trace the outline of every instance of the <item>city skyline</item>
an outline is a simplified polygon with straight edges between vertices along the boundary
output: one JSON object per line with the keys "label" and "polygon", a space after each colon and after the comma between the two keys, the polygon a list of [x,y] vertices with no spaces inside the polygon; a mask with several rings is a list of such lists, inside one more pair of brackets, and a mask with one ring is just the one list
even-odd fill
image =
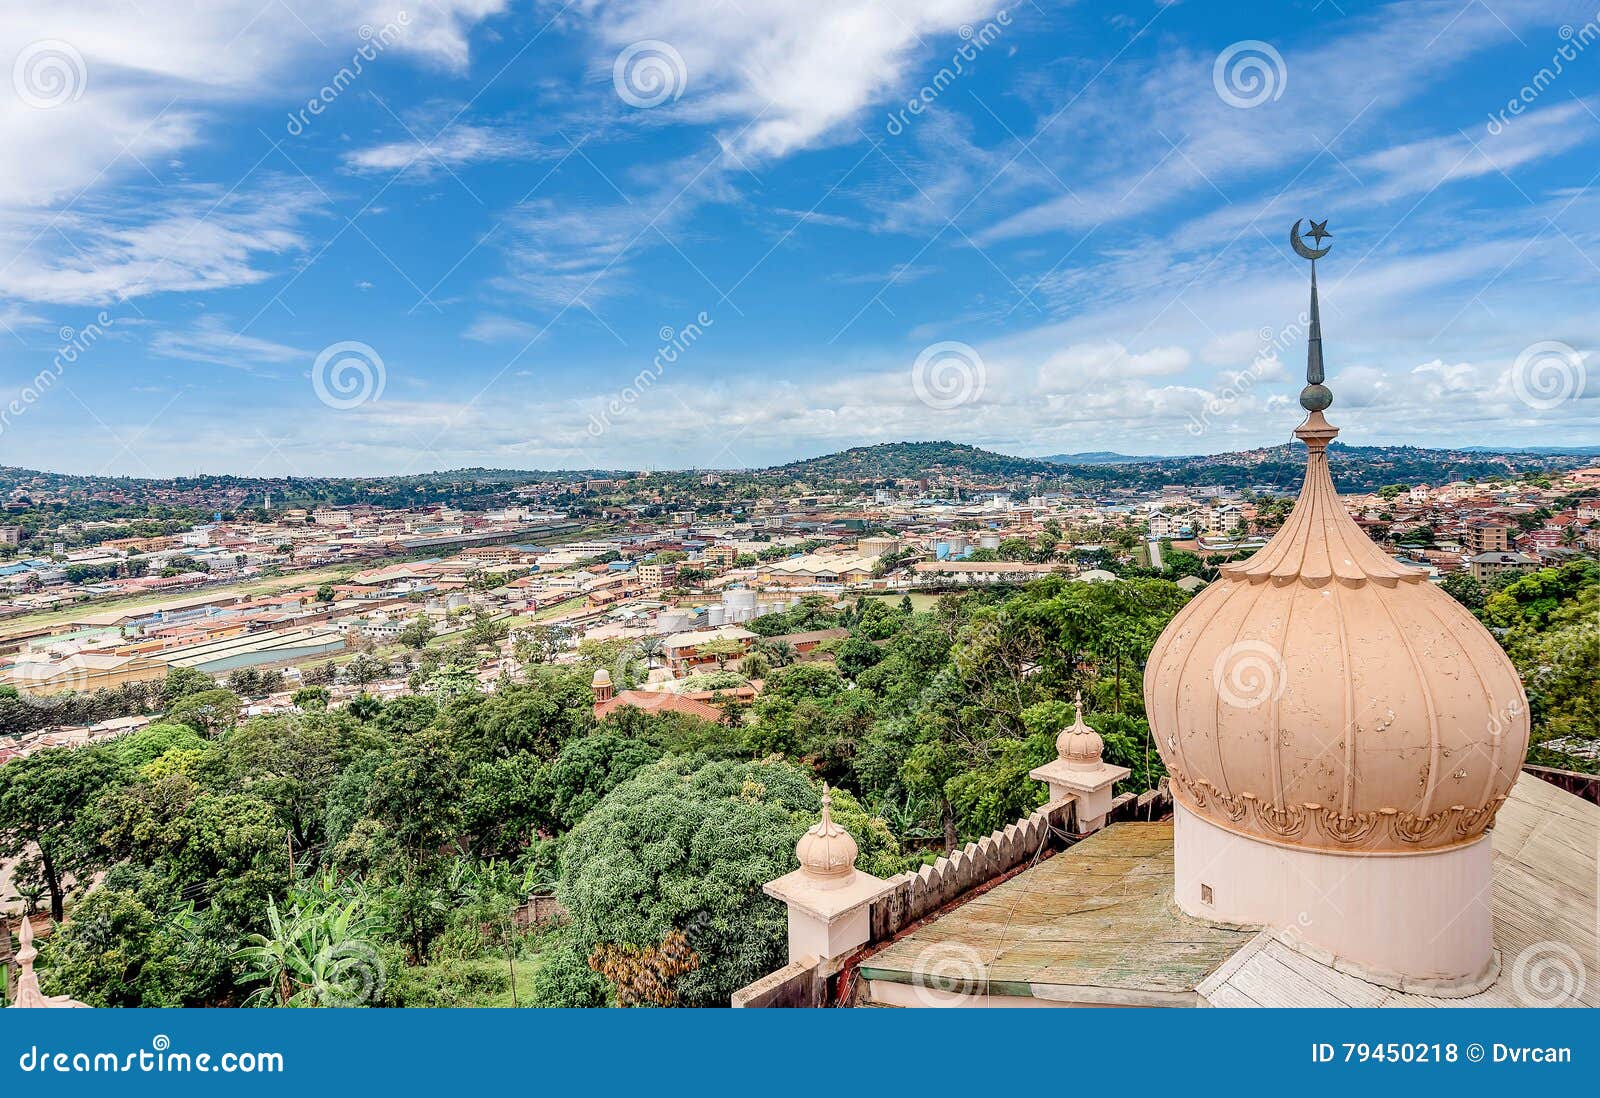
{"label": "city skyline", "polygon": [[513,6],[500,0],[439,0],[410,11],[351,1],[310,10],[223,3],[180,23],[73,2],[8,19],[0,243],[0,464],[85,474],[381,475],[455,468],[752,468],[877,442],[948,438],[1024,457],[1107,449],[1136,454],[1213,454],[1288,441],[1304,337],[1302,281],[1286,230],[1299,217],[1328,218],[1334,251],[1321,266],[1324,324],[1339,334],[1327,368],[1350,444],[1590,446],[1600,439],[1600,382],[1588,377],[1595,345],[1597,83],[1578,59],[1600,36],[1597,12],[1566,3],[1239,6],[1223,14],[1184,4],[1129,3],[1113,11],[948,0],[874,6],[593,0]]}

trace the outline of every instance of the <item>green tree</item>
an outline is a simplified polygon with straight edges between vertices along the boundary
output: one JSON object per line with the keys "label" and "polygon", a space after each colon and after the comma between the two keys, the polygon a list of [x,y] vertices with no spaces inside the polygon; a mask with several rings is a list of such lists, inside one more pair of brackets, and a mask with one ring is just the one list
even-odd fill
{"label": "green tree", "polygon": [[169,706],[164,716],[168,722],[186,725],[207,738],[214,739],[232,729],[239,719],[240,698],[230,690],[218,688],[187,694]]}
{"label": "green tree", "polygon": [[[787,764],[667,761],[644,769],[609,793],[572,831],[564,844],[558,893],[571,917],[565,950],[571,958],[587,958],[601,945],[656,945],[674,930],[685,932],[700,964],[677,979],[672,990],[683,1005],[725,1005],[735,989],[782,964],[786,922],[783,906],[762,894],[761,885],[794,868],[793,845],[818,808],[818,793],[804,775]],[[594,994],[595,982],[578,979],[562,993],[575,998]],[[542,1005],[567,1005],[572,999],[552,1001],[550,983],[540,982]]]}
{"label": "green tree", "polygon": [[398,635],[399,643],[416,650],[424,649],[436,634],[431,618],[419,614],[408,622]]}
{"label": "green tree", "polygon": [[69,887],[86,882],[102,864],[93,833],[96,818],[92,809],[99,795],[123,776],[122,768],[107,748],[94,746],[77,748],[55,747],[41,749],[0,767],[0,852],[18,859],[15,874],[19,881],[43,883],[49,894],[51,917],[59,922],[64,916],[64,900]]}

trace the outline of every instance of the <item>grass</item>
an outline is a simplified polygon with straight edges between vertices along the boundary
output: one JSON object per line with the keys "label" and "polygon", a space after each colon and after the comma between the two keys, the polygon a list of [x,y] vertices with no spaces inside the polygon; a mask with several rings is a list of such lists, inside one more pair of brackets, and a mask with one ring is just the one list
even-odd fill
{"label": "grass", "polygon": [[542,954],[519,957],[516,962],[515,1003],[513,1000],[512,989],[508,987],[504,992],[490,997],[480,1003],[474,1003],[470,1005],[492,1008],[509,1008],[515,1006],[526,1007],[532,1002],[534,978],[538,968]]}
{"label": "grass", "polygon": [[[929,610],[937,605],[940,596],[926,593],[910,593],[913,612],[921,612]],[[903,596],[899,593],[867,595],[869,599],[888,601],[898,606]]]}
{"label": "grass", "polygon": [[539,621],[547,620],[568,612],[586,604],[586,596],[578,596],[550,606],[532,615],[532,620]]}

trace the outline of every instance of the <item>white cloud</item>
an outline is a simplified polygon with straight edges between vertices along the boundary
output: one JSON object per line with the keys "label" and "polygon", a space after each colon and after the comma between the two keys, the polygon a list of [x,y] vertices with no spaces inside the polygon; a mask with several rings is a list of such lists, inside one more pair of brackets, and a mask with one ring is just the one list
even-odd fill
{"label": "white cloud", "polygon": [[457,71],[467,63],[469,31],[478,21],[506,9],[508,0],[434,0],[408,9],[406,26],[397,26],[399,8],[385,0],[322,0],[317,4],[268,4],[253,0],[210,0],[203,4],[148,0],[137,4],[95,0],[54,0],[47,4],[9,4],[0,31],[0,55],[7,63],[41,43],[53,43],[57,76],[68,82],[57,106],[42,110],[7,86],[0,107],[0,290],[36,300],[87,302],[115,295],[239,285],[265,277],[252,260],[298,245],[290,217],[261,208],[281,196],[263,190],[258,180],[226,178],[216,190],[229,198],[211,212],[200,188],[187,189],[184,198],[163,198],[156,213],[143,218],[132,201],[96,215],[96,198],[126,184],[148,185],[154,167],[168,167],[200,143],[214,125],[217,108],[301,88],[309,97],[366,43],[360,28],[397,28],[391,50]]}
{"label": "white cloud", "polygon": [[461,337],[475,342],[492,343],[509,342],[526,343],[539,329],[535,326],[523,321],[495,314],[488,314],[477,318],[463,333]]}
{"label": "white cloud", "polygon": [[456,123],[435,137],[426,125],[416,130],[417,138],[374,146],[346,154],[346,163],[356,170],[391,172],[405,170],[421,175],[431,175],[442,169],[471,163],[526,158],[547,154],[534,142],[513,130]]}
{"label": "white cloud", "polygon": [[165,292],[216,289],[255,283],[268,277],[255,260],[300,249],[305,242],[298,225],[301,219],[321,207],[321,196],[307,186],[272,179],[248,194],[206,186],[167,189],[159,200],[133,218],[94,209],[65,210],[50,217],[47,229],[40,229],[38,216],[0,215],[0,253],[10,257],[0,269],[0,293],[25,300],[71,304],[101,303]]}
{"label": "white cloud", "polygon": [[[687,73],[683,95],[668,109],[688,120],[721,124],[721,140],[736,156],[779,157],[824,141],[889,92],[915,82],[915,63],[931,41],[966,24],[995,15],[993,0],[879,0],[867,5],[855,0],[772,0],[735,4],[720,0],[582,0],[581,9],[605,48],[597,63],[609,78],[615,54],[642,40],[666,41],[682,56]],[[930,79],[943,59],[931,61]]]}
{"label": "white cloud", "polygon": [[313,360],[314,354],[288,345],[239,333],[225,318],[207,315],[199,319],[188,330],[159,332],[150,342],[150,351],[157,356],[223,366],[252,372],[258,365],[276,365]]}

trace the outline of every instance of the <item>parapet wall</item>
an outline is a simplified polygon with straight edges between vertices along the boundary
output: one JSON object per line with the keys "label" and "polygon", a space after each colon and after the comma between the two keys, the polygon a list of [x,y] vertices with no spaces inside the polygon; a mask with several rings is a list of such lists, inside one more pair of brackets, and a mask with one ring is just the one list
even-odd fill
{"label": "parapet wall", "polygon": [[[870,905],[870,937],[862,952],[869,952],[898,936],[912,925],[1014,871],[1078,840],[1077,801],[1069,797],[1045,804],[1027,816],[920,869],[888,879],[888,889]],[[834,977],[860,953],[826,960],[813,957],[801,958],[737,991],[732,998],[733,1007],[818,1007],[832,1005]],[[1106,821],[1152,818],[1170,810],[1171,798],[1164,785],[1140,795],[1125,794],[1115,799]]]}

